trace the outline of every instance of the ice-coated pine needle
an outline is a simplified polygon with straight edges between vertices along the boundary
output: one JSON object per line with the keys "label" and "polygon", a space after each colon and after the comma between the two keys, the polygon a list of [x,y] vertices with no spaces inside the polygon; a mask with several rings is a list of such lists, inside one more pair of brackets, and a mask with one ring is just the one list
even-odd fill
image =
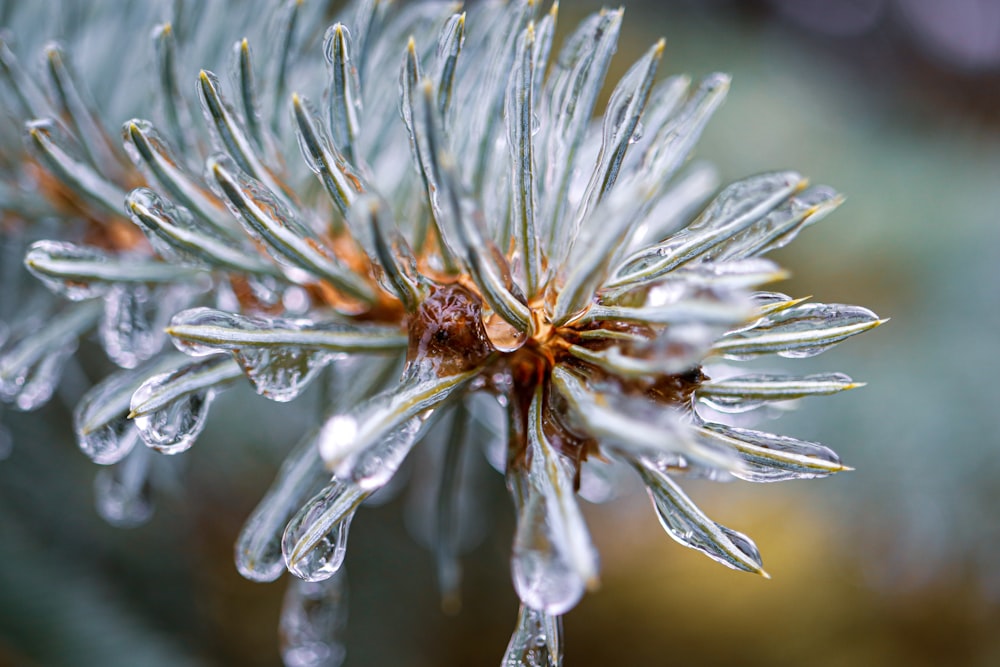
{"label": "ice-coated pine needle", "polygon": [[[49,401],[80,338],[98,338],[107,362],[69,365],[71,383],[102,370],[75,410],[79,446],[102,467],[95,484],[98,513],[114,525],[134,526],[150,518],[162,455],[192,448],[226,389],[245,378],[260,397],[283,403],[308,393],[314,414],[292,413],[308,434],[289,451],[276,479],[240,532],[234,552],[238,572],[256,582],[293,574],[281,614],[282,658],[288,667],[341,664],[345,654],[345,564],[350,526],[362,503],[385,499],[412,477],[414,488],[406,521],[433,552],[445,610],[457,612],[462,553],[492,525],[478,494],[482,462],[503,474],[517,513],[510,572],[522,606],[503,660],[504,667],[562,665],[561,619],[599,578],[598,556],[578,502],[611,500],[632,467],[647,487],[662,526],[673,539],[734,569],[764,574],[754,541],[706,517],[680,487],[688,480],[771,482],[825,477],[848,469],[827,446],[748,427],[753,416],[775,416],[801,398],[839,393],[862,385],[843,374],[738,368],[738,361],[815,355],[886,321],[861,306],[817,303],[769,289],[789,274],[764,254],[783,246],[844,202],[843,196],[792,171],[758,173],[721,188],[713,166],[689,160],[706,124],[728,95],[730,78],[717,72],[700,81],[660,75],[665,41],[656,41],[631,64],[615,61],[624,9],[605,9],[557,32],[558,1],[484,0],[475,3],[350,0],[342,12],[328,3],[298,0],[195,3],[163,12],[140,3],[124,15],[107,0],[92,0],[93,9],[38,58],[14,53],[19,43],[45,43],[45,12],[24,1],[4,11],[13,38],[0,37],[0,103],[23,133],[19,144],[0,131],[0,241],[26,260],[6,265],[0,341],[0,401],[26,411]],[[85,61],[95,44],[136,62],[108,68]],[[97,22],[111,14],[130,29],[104,34]],[[106,127],[121,127],[121,147],[108,142]],[[52,298],[80,302],[50,308]],[[183,356],[162,350],[168,338]]]}

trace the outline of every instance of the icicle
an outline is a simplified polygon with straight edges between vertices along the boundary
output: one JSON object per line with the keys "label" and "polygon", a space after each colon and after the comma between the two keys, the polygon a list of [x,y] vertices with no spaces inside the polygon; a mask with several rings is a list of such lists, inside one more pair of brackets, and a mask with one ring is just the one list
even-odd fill
{"label": "icicle", "polygon": [[282,537],[282,550],[287,568],[294,575],[307,581],[321,581],[334,575],[343,563],[346,552],[347,540],[350,524],[359,505],[370,492],[363,490],[353,483],[343,483],[334,479],[318,494],[311,499],[289,522]]}
{"label": "icicle", "polygon": [[561,667],[563,658],[562,645],[562,628],[561,617],[552,615],[521,605],[518,615],[517,625],[504,655],[501,667]]}
{"label": "icicle", "polygon": [[244,375],[240,366],[226,354],[196,361],[175,371],[155,375],[147,379],[132,395],[128,417],[133,420],[140,435],[147,445],[165,454],[175,454],[189,449],[204,427],[210,405],[218,390]]}
{"label": "icicle", "polygon": [[281,654],[285,667],[338,667],[345,657],[344,636],[347,612],[346,595],[346,578],[342,571],[325,581],[312,582],[293,579],[289,582],[282,608],[279,628],[281,643]]}
{"label": "icicle", "polygon": [[134,370],[120,371],[109,376],[86,392],[74,409],[74,426],[79,446],[84,453],[97,463],[106,465],[118,462],[131,451],[139,438],[138,432],[128,419],[129,407],[132,395],[149,375],[174,370],[180,364],[186,361],[183,356],[172,354]]}
{"label": "icicle", "polygon": [[167,331],[173,338],[176,347],[187,354],[201,356],[223,350],[231,351],[259,394],[280,402],[290,401],[300,394],[326,365],[345,354],[393,352],[406,345],[406,337],[396,328],[346,325],[332,322],[315,323],[307,320],[251,317],[205,308],[195,308],[175,314]]}
{"label": "icicle", "polygon": [[519,512],[513,552],[512,567],[515,588],[524,605],[556,615],[564,613],[573,607],[582,596],[585,588],[597,586],[597,556],[575,498],[572,480],[564,461],[548,441],[543,431],[542,402],[542,388],[538,387],[528,417],[527,448],[528,470],[512,472],[507,480],[519,508]]}
{"label": "icicle", "polygon": [[[285,570],[282,550],[283,532],[290,519],[309,498],[319,493],[331,478],[321,461],[317,444],[318,431],[314,431],[305,436],[286,459],[269,490],[244,525],[237,542],[235,551],[237,567],[243,576],[254,581],[273,581]],[[336,366],[330,379],[336,386],[331,392],[329,409],[337,410],[354,404],[373,390],[393,380],[397,362],[392,359],[382,361],[366,360],[364,366],[369,372],[356,375],[360,361],[357,357],[349,357]]]}
{"label": "icicle", "polygon": [[100,303],[92,302],[69,307],[47,320],[44,327],[35,327],[39,323],[33,319],[27,319],[26,324],[31,325],[17,331],[0,346],[0,400],[13,403],[17,409],[26,411],[35,409],[49,400],[58,382],[64,363],[76,349],[78,336],[93,325],[100,313]]}
{"label": "icicle", "polygon": [[150,519],[154,510],[151,495],[149,476],[152,452],[144,447],[133,448],[127,457],[113,466],[98,471],[94,483],[96,507],[98,514],[111,525],[122,528],[131,528],[141,525]]}
{"label": "icicle", "polygon": [[278,578],[285,569],[282,547],[283,532],[290,519],[308,498],[318,493],[329,480],[329,473],[323,468],[316,442],[316,431],[305,437],[286,459],[270,489],[244,524],[235,547],[235,561],[241,575],[253,581],[272,581]]}
{"label": "icicle", "polygon": [[122,368],[133,368],[141,362],[154,356],[163,346],[167,338],[164,330],[171,316],[190,302],[192,293],[190,286],[180,285],[148,286],[142,283],[132,284],[115,284],[105,297],[105,307],[99,330],[103,347],[109,358]]}

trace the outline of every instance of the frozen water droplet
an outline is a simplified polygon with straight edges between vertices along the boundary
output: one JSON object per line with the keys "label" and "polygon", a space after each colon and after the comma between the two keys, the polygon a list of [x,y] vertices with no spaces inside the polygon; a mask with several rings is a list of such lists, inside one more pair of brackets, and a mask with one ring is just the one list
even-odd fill
{"label": "frozen water droplet", "polygon": [[282,540],[282,550],[287,568],[294,575],[307,581],[320,581],[328,578],[337,572],[344,560],[350,523],[359,504],[368,494],[352,484],[344,484],[335,480],[306,504],[287,525]]}
{"label": "frozen water droplet", "polygon": [[341,566],[346,556],[346,549],[350,523],[353,518],[353,513],[344,518],[333,526],[329,533],[321,537],[303,557],[287,564],[290,572],[296,576],[307,581],[319,581],[333,575]]}
{"label": "frozen water droplet", "polygon": [[308,292],[304,289],[298,286],[290,286],[282,295],[282,305],[286,313],[293,314],[304,314],[308,312],[310,305],[310,298]]}
{"label": "frozen water droplet", "polygon": [[513,548],[512,567],[515,588],[524,605],[555,615],[561,615],[573,607],[583,596],[585,584],[566,557],[552,542],[552,528],[542,495],[531,488],[519,515]]}
{"label": "frozen water droplet", "polygon": [[343,662],[345,651],[342,635],[346,625],[347,610],[346,597],[346,581],[342,571],[336,575],[324,581],[312,582],[295,579],[290,581],[283,603],[280,620],[281,654],[285,667],[337,667]]}
{"label": "frozen water droplet", "polygon": [[617,497],[619,485],[621,485],[623,468],[615,464],[614,460],[604,462],[594,459],[590,459],[583,463],[580,470],[580,487],[577,495],[592,503],[601,504],[609,501]]}
{"label": "frozen water droplet", "polygon": [[[176,454],[188,450],[204,427],[209,407],[214,397],[214,391],[207,389],[186,395],[155,411],[135,417],[134,422],[139,433],[147,445],[165,454]],[[143,400],[157,388],[169,381],[170,375],[155,377],[156,383],[145,383],[134,396],[139,400]]]}
{"label": "frozen water droplet", "polygon": [[138,432],[127,418],[127,400],[137,382],[131,373],[121,372],[110,376],[87,392],[81,399],[74,410],[74,428],[80,449],[97,464],[108,465],[121,461],[133,448],[139,438]]}
{"label": "frozen water droplet", "polygon": [[558,667],[562,664],[561,627],[561,619],[557,616],[552,616],[526,606],[522,605],[519,611],[516,629],[511,638],[502,662],[502,667]]}
{"label": "frozen water droplet", "polygon": [[5,334],[5,339],[0,346],[0,401],[13,403],[18,410],[32,410],[44,404],[52,395],[65,362],[76,349],[76,340],[81,332],[91,327],[100,313],[100,302],[92,302],[68,307],[53,316],[42,318],[49,313],[35,313],[21,318],[15,331]]}
{"label": "frozen water droplet", "polygon": [[100,281],[91,282],[81,277],[69,278],[59,274],[66,274],[66,268],[75,264],[89,264],[100,265],[112,263],[113,259],[106,253],[96,248],[57,241],[43,240],[33,244],[25,256],[24,262],[27,269],[51,291],[73,301],[92,299],[103,295],[108,291],[109,285]]}
{"label": "frozen water droplet", "polygon": [[[223,329],[238,328],[237,323],[243,319],[223,311],[203,307],[185,310],[173,316],[170,322],[171,328],[176,329],[187,326],[210,327],[216,327]],[[192,356],[203,356],[216,354],[223,348],[216,344],[203,342],[186,337],[173,336],[171,341],[179,351]]]}
{"label": "frozen water droplet", "polygon": [[225,385],[242,376],[242,371],[229,355],[222,354],[202,360],[193,361],[178,369],[148,377],[131,396],[130,405],[134,422],[146,444],[165,454],[175,454],[186,450],[191,446],[204,427],[210,405],[217,391]]}
{"label": "frozen water droplet", "polygon": [[272,581],[278,578],[285,568],[282,550],[283,532],[290,519],[306,500],[322,490],[329,481],[329,474],[323,467],[315,440],[316,436],[313,432],[303,440],[286,460],[267,494],[247,520],[238,538],[235,550],[235,559],[238,570],[245,577],[254,581]]}
{"label": "frozen water droplet", "polygon": [[188,286],[173,286],[153,287],[143,284],[115,284],[105,298],[105,310],[99,329],[103,346],[110,359],[123,368],[133,368],[141,362],[154,356],[162,347],[166,337],[163,331],[171,315],[185,305],[189,297]]}
{"label": "frozen water droplet", "polygon": [[18,367],[7,363],[17,361],[14,355],[0,354],[0,400],[13,403],[18,410],[31,411],[46,403],[51,397],[59,380],[65,363],[77,349],[77,342],[73,340],[59,348],[50,350],[43,357],[28,360],[26,364]]}
{"label": "frozen water droplet", "polygon": [[81,450],[97,463],[106,465],[116,463],[129,453],[139,439],[139,432],[128,418],[130,402],[134,393],[139,389],[145,378],[163,372],[167,369],[176,369],[179,360],[185,359],[175,354],[161,357],[137,369],[120,371],[109,376],[86,392],[74,410],[74,428]]}
{"label": "frozen water droplet", "polygon": [[291,401],[298,396],[327,364],[345,355],[341,352],[296,344],[282,344],[283,340],[294,340],[313,323],[307,321],[251,317],[204,308],[194,308],[177,314],[170,322],[175,347],[192,356],[202,356],[224,350],[230,350],[259,394],[279,402]]}
{"label": "frozen water droplet", "polygon": [[97,513],[108,523],[117,527],[128,528],[139,526],[149,520],[153,513],[153,508],[149,478],[149,468],[151,461],[151,452],[146,447],[133,448],[129,456],[112,467],[99,470],[95,478],[95,496]]}
{"label": "frozen water droplet", "polygon": [[123,416],[94,430],[85,432],[77,431],[77,440],[81,451],[97,464],[108,465],[116,463],[123,459],[132,450],[139,439],[139,433],[133,425]]}
{"label": "frozen water droplet", "polygon": [[260,348],[243,348],[234,352],[234,356],[243,368],[258,394],[278,402],[287,402],[296,398],[324,367],[339,355],[326,351],[292,347],[262,347]]}
{"label": "frozen water droplet", "polygon": [[498,314],[493,314],[486,319],[485,330],[491,344],[497,349],[504,352],[511,352],[519,349],[528,341],[528,336],[527,332],[521,331],[516,328],[504,320]]}

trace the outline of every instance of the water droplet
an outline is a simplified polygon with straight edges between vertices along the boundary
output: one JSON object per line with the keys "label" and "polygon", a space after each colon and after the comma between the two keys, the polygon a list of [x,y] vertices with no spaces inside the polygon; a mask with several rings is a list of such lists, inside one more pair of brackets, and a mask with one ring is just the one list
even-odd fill
{"label": "water droplet", "polygon": [[580,474],[580,486],[578,495],[589,502],[596,504],[605,503],[615,498],[621,485],[623,469],[612,460],[603,462],[597,459],[589,459],[581,465]]}
{"label": "water droplet", "polygon": [[[209,407],[215,395],[211,388],[186,395],[155,411],[135,417],[134,423],[145,444],[165,454],[177,454],[189,449],[204,427]],[[136,392],[134,400],[144,400],[158,388],[170,381],[170,375],[157,376],[154,383],[146,383]]]}
{"label": "water droplet", "polygon": [[296,398],[324,367],[340,355],[329,352],[290,347],[278,347],[276,348],[245,348],[233,353],[258,393],[276,402],[287,402]]}
{"label": "water droplet", "polygon": [[41,281],[51,291],[72,301],[79,301],[95,298],[103,295],[109,290],[109,284],[99,281],[91,282],[81,277],[68,278],[63,275],[75,264],[85,263],[94,264],[108,264],[113,261],[112,257],[99,249],[56,241],[44,240],[33,243],[25,256],[24,263],[29,272]]}
{"label": "water droplet", "polygon": [[74,410],[74,427],[79,448],[95,462],[104,465],[114,464],[122,460],[133,448],[139,438],[138,431],[127,418],[127,400],[136,382],[133,373],[118,372],[91,388],[81,399]]}
{"label": "water droplet", "polygon": [[[0,400],[13,403],[16,408],[23,411],[31,411],[46,403],[51,397],[57,385],[65,363],[77,349],[77,342],[73,340],[59,348],[49,350],[40,358],[29,359],[24,365],[15,365],[17,354],[0,354]],[[13,344],[9,346],[12,353],[16,352]]]}
{"label": "water droplet", "polygon": [[92,431],[77,431],[77,438],[78,445],[83,453],[96,463],[104,465],[114,464],[120,461],[132,450],[139,439],[139,433],[133,425],[123,416]]}
{"label": "water droplet", "polygon": [[311,582],[294,579],[290,581],[283,603],[280,620],[281,654],[285,667],[337,667],[343,662],[345,651],[342,635],[346,625],[347,610],[346,597],[346,581],[342,572],[322,582]]}
{"label": "water droplet", "polygon": [[[230,313],[208,308],[199,307],[186,310],[178,313],[171,318],[170,325],[173,329],[188,326],[231,328],[237,328],[234,322],[234,316]],[[203,356],[216,354],[223,348],[217,344],[206,343],[186,337],[173,336],[172,341],[176,349],[191,356]],[[238,301],[235,306],[238,308]]]}
{"label": "water droplet", "polygon": [[132,368],[155,355],[162,347],[166,339],[164,329],[171,315],[184,306],[190,297],[187,286],[170,286],[154,287],[144,284],[115,284],[105,298],[105,310],[99,329],[103,346],[110,359],[123,368]]}
{"label": "water droplet", "polygon": [[242,371],[229,355],[221,354],[201,360],[191,361],[180,368],[149,377],[131,394],[130,405],[135,424],[146,444],[166,454],[175,454],[186,450],[191,446],[204,427],[209,407],[217,392],[242,375]]}
{"label": "water droplet", "polygon": [[566,557],[554,546],[552,538],[552,528],[542,495],[531,489],[518,518],[513,550],[512,565],[514,584],[519,597],[525,605],[555,615],[561,615],[573,607],[583,596],[585,584]]}
{"label": "water droplet", "polygon": [[306,500],[322,490],[330,478],[321,461],[313,432],[305,437],[287,458],[267,494],[260,502],[246,522],[237,541],[235,552],[235,560],[238,569],[243,576],[254,581],[272,581],[278,578],[285,569],[282,548],[283,532],[290,519]]}
{"label": "water droplet", "polygon": [[282,304],[286,313],[293,314],[304,314],[308,312],[310,305],[310,298],[305,289],[297,286],[290,286],[282,296]]}
{"label": "water droplet", "polygon": [[305,505],[288,523],[282,539],[282,550],[287,568],[294,575],[307,581],[321,581],[335,574],[344,561],[350,524],[358,505],[368,494],[354,485],[341,483],[335,480]]}
{"label": "water droplet", "polygon": [[125,459],[111,467],[99,470],[95,478],[95,496],[97,513],[108,523],[117,527],[128,528],[139,526],[149,520],[153,513],[153,508],[149,478],[149,469],[152,454],[146,447],[135,448]]}
{"label": "water droplet", "polygon": [[[291,320],[251,317],[204,308],[194,308],[177,314],[171,321],[174,344],[180,350],[195,357],[230,350],[259,394],[278,402],[286,402],[295,399],[324,367],[333,361],[344,357],[343,353],[330,350],[281,344],[274,340],[263,344],[250,341],[240,344],[241,332],[269,332],[273,339],[277,332],[294,335],[311,323],[300,320]],[[182,329],[200,329],[198,334],[179,333]]]}

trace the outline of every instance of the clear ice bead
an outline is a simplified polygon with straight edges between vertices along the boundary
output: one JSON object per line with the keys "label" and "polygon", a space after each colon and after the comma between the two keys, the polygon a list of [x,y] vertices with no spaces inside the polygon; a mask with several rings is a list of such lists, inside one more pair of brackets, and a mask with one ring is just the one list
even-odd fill
{"label": "clear ice bead", "polygon": [[171,315],[184,306],[188,299],[188,286],[151,287],[145,284],[127,284],[121,283],[113,286],[105,297],[105,309],[99,328],[102,344],[109,358],[122,368],[132,368],[155,355],[162,347],[167,338],[164,331]]}
{"label": "clear ice bead", "polygon": [[113,400],[115,395],[129,384],[130,378],[120,375],[113,375],[87,392],[74,409],[74,429],[76,433],[78,446],[90,459],[99,464],[108,465],[117,463],[130,453],[139,439],[139,434],[135,427],[127,418],[127,409],[117,410]]}
{"label": "clear ice bead", "polygon": [[153,513],[149,475],[152,453],[146,447],[132,448],[131,453],[123,460],[111,467],[99,470],[94,481],[96,507],[98,514],[111,525],[123,528],[137,527],[149,520]]}
{"label": "clear ice bead", "polygon": [[0,401],[13,404],[18,410],[29,411],[35,409],[48,401],[54,391],[66,361],[76,349],[76,340],[80,333],[91,326],[100,313],[100,302],[90,302],[71,306],[42,321],[42,315],[36,313],[22,318],[16,330],[5,334],[0,344]]}
{"label": "clear ice bead", "polygon": [[[176,371],[155,375],[146,380],[132,395],[131,404],[135,424],[142,438],[147,445],[165,454],[175,454],[188,450],[205,426],[209,408],[219,385],[243,375],[238,366],[228,355],[219,355],[200,361],[196,361]],[[148,405],[153,409],[143,410],[144,405]]]}
{"label": "clear ice bead", "polygon": [[564,554],[553,543],[553,530],[545,501],[540,493],[531,489],[518,517],[513,550],[512,567],[514,585],[520,599],[526,606],[559,616],[574,607],[584,594],[586,584]]}
{"label": "clear ice bead", "polygon": [[282,550],[287,568],[294,575],[307,581],[321,581],[334,575],[342,565],[345,557],[349,527],[358,506],[367,494],[355,485],[342,483],[335,480],[306,504],[288,523],[282,539]]}
{"label": "clear ice bead", "polygon": [[45,404],[51,397],[58,383],[65,363],[77,349],[77,342],[73,340],[59,348],[51,350],[43,357],[26,366],[14,369],[8,374],[3,366],[4,359],[0,357],[0,399],[13,403],[18,410],[31,411]]}
{"label": "clear ice bead", "polygon": [[281,656],[286,667],[338,667],[343,661],[346,653],[342,636],[345,628],[347,614],[346,595],[346,578],[341,571],[325,581],[313,582],[292,579],[285,594],[280,620]]}
{"label": "clear ice bead", "polygon": [[283,532],[289,520],[306,499],[319,492],[329,480],[329,474],[322,465],[316,443],[316,432],[306,436],[286,460],[268,492],[245,523],[235,546],[235,562],[241,575],[253,581],[272,581],[278,578],[285,568],[282,550]]}
{"label": "clear ice bead", "polygon": [[45,285],[52,292],[72,301],[80,301],[103,296],[109,289],[107,282],[65,278],[48,270],[50,266],[57,267],[62,264],[87,263],[94,265],[106,265],[116,261],[113,257],[101,250],[92,247],[57,241],[44,240],[33,243],[24,259],[27,270]]}

